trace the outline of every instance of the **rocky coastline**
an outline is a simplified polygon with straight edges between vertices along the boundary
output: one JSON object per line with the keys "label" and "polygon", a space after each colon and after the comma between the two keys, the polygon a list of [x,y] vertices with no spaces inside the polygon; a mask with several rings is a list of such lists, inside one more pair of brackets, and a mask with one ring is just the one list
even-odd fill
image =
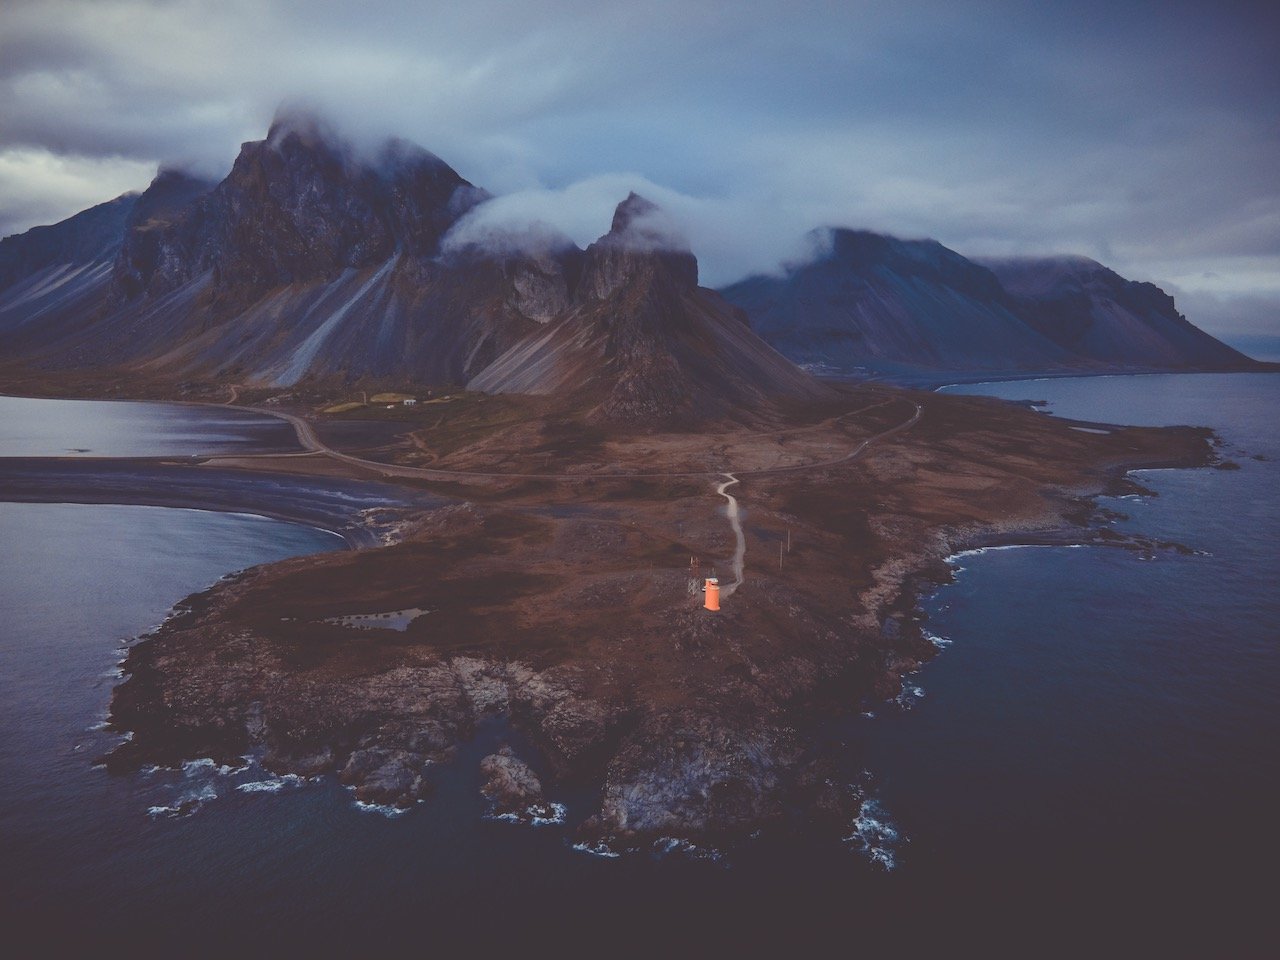
{"label": "rocky coastline", "polygon": [[[669,842],[722,850],[762,831],[800,828],[845,837],[864,797],[856,784],[842,782],[814,733],[825,720],[898,695],[903,678],[937,653],[918,623],[918,593],[951,577],[947,558],[960,551],[1016,543],[1086,542],[1147,551],[1179,547],[1120,538],[1090,498],[1119,489],[1129,468],[1212,464],[1211,433],[1199,428],[1113,428],[1089,434],[1017,406],[978,399],[920,395],[925,411],[919,427],[872,447],[858,460],[808,473],[761,476],[741,485],[748,543],[746,580],[718,614],[702,609],[689,557],[712,563],[731,552],[731,538],[708,485],[692,480],[595,482],[585,489],[518,486],[428,511],[393,546],[290,560],[248,570],[184,601],[178,614],[130,649],[109,715],[113,730],[132,735],[105,759],[114,772],[202,757],[229,764],[252,751],[273,774],[334,775],[363,802],[404,808],[431,801],[433,770],[452,762],[479,725],[498,720],[519,733],[522,746],[485,757],[481,770],[494,814],[523,822],[554,820],[557,789],[586,786],[598,802],[570,813],[572,841],[600,853],[633,850]],[[342,618],[408,608],[426,611],[400,630],[344,628]]]}

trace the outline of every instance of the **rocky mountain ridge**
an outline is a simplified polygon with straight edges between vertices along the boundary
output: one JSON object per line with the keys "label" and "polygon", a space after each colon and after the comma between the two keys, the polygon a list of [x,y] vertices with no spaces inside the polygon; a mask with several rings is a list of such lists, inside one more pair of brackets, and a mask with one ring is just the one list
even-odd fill
{"label": "rocky mountain ridge", "polygon": [[688,248],[645,226],[661,213],[655,205],[633,193],[616,208],[610,231],[588,247],[584,255],[582,274],[567,312],[546,331],[539,331],[509,349],[470,382],[471,387],[484,392],[581,395],[592,404],[594,418],[614,422],[648,423],[729,417],[766,408],[772,398],[822,399],[825,389],[751,333],[746,317],[713,292],[697,286],[698,263]]}
{"label": "rocky mountain ridge", "polygon": [[1253,361],[1190,324],[1176,309],[1172,298],[1153,284],[1130,281],[1087,258],[1032,258],[975,262],[933,241],[907,241],[863,231],[832,229],[817,232],[814,238],[824,252],[809,262],[791,266],[780,277],[754,276],[723,289],[724,297],[747,312],[757,333],[793,360],[838,374],[900,378],[941,373],[1092,372],[1156,370],[1247,369]]}
{"label": "rocky mountain ridge", "polygon": [[618,207],[610,231],[585,250],[550,234],[537,243],[446,242],[452,229],[489,196],[427,150],[394,139],[370,150],[353,146],[306,114],[279,115],[263,140],[244,143],[229,174],[218,183],[163,169],[143,193],[119,198],[59,223],[0,241],[0,356],[4,365],[28,370],[113,372],[286,388],[303,382],[472,386],[475,390],[567,395],[605,421],[650,422],[752,414],[788,400],[821,397],[822,389],[789,361],[830,373],[902,378],[939,373],[1246,368],[1251,361],[1190,325],[1159,288],[1126,280],[1092,261],[1058,259],[977,263],[931,241],[907,241],[849,230],[828,231],[828,253],[779,277],[752,277],[717,293],[698,286],[698,261],[663,212],[634,194]]}
{"label": "rocky mountain ridge", "polygon": [[[346,144],[309,116],[277,118],[264,140],[244,144],[229,175],[216,185],[164,170],[117,221],[115,245],[95,262],[91,281],[74,290],[47,282],[43,273],[0,289],[0,347],[7,358],[47,369],[137,369],[189,378],[217,378],[285,387],[306,379],[352,381],[366,378],[406,382],[463,384],[505,348],[562,309],[577,274],[574,255],[490,255],[479,249],[443,254],[440,240],[467,210],[487,197],[432,153],[395,139],[368,153]],[[68,263],[44,267],[44,272],[82,267],[73,257]],[[16,248],[30,247],[33,231],[12,240]]]}

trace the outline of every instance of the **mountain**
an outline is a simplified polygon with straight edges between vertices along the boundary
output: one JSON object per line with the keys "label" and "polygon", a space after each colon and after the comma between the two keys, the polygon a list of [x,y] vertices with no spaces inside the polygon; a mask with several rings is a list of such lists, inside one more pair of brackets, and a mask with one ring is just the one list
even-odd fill
{"label": "mountain", "polygon": [[8,287],[17,282],[34,278],[51,268],[113,262],[120,247],[124,228],[139,198],[138,194],[130,193],[88,209],[58,224],[35,227],[25,233],[0,239],[0,287]]}
{"label": "mountain", "polygon": [[113,278],[119,300],[127,300],[144,293],[153,277],[174,270],[172,242],[174,224],[183,221],[198,201],[213,190],[216,184],[189,175],[181,171],[162,168],[146,191],[138,197],[124,223],[124,229],[113,264]]}
{"label": "mountain", "polygon": [[[484,196],[437,157],[401,141],[389,141],[372,156],[362,157],[310,115],[276,118],[265,140],[244,144],[228,177],[169,220],[160,234],[161,270],[138,269],[136,290],[153,296],[171,291],[209,272],[223,302],[242,307],[264,289],[328,280],[344,269],[356,270],[382,265],[398,254],[408,257],[435,255],[442,235],[466,209]],[[164,186],[159,177],[141,201]]]}
{"label": "mountain", "polygon": [[[697,261],[656,207],[634,194],[618,206],[610,231],[585,251],[545,229],[511,243],[444,243],[451,228],[487,196],[436,156],[402,141],[390,141],[373,151],[358,151],[308,115],[278,117],[264,140],[244,143],[228,176],[213,184],[176,171],[162,171],[140,196],[117,201],[48,229],[59,243],[13,238],[12,277],[0,290],[0,349],[28,367],[95,369],[286,386],[308,381],[386,381],[458,384],[489,392],[558,394],[606,422],[648,424],[768,414],[777,399],[817,399],[827,390],[753,334],[743,314],[697,283]],[[76,271],[86,278],[71,297],[52,281]]]}
{"label": "mountain", "polygon": [[93,207],[55,225],[35,227],[25,233],[0,239],[0,330],[10,327],[17,329],[41,319],[55,307],[82,312],[91,309],[98,295],[110,279],[111,268],[121,248],[127,224],[139,199],[138,194],[127,194]]}
{"label": "mountain", "polygon": [[812,401],[826,395],[823,387],[753,334],[743,315],[714,292],[698,286],[698,263],[655,205],[633,193],[617,207],[609,232],[587,248],[574,297],[563,315],[510,348],[470,382],[473,389],[497,393],[561,394],[591,405],[595,419],[625,423],[653,423],[753,415],[767,409],[778,397]]}
{"label": "mountain", "polygon": [[[494,255],[477,248],[445,253],[440,241],[463,214],[488,197],[428,151],[394,139],[368,154],[341,140],[312,116],[279,116],[264,140],[244,143],[229,175],[216,185],[163,171],[140,197],[118,200],[118,216],[109,224],[81,222],[92,210],[47,230],[74,237],[35,257],[32,233],[12,239],[14,269],[0,285],[0,353],[29,367],[119,369],[287,386],[307,378],[337,380],[368,378],[431,383],[464,383],[499,354],[564,307],[581,251],[555,249]],[[92,261],[85,260],[91,225],[105,236]],[[85,278],[76,288],[43,281],[72,274]],[[40,261],[41,275],[22,265]]]}
{"label": "mountain", "polygon": [[1248,358],[1196,327],[1177,311],[1173,298],[1154,284],[1128,280],[1097,262],[1083,257],[982,260],[1014,299],[1017,311],[1026,321],[1072,354],[1106,363],[1177,368],[1233,368]]}
{"label": "mountain", "polygon": [[974,262],[934,241],[905,241],[868,232],[834,229],[816,232],[813,238],[823,253],[807,263],[789,266],[782,276],[754,276],[721,290],[726,299],[747,312],[754,330],[792,360],[834,373],[911,378],[941,373],[1100,372],[1111,370],[1247,369],[1254,362],[1194,327],[1174,309],[1173,299],[1152,284],[1131,282],[1090,260],[1067,258]]}
{"label": "mountain", "polygon": [[659,209],[633,194],[618,207],[610,231],[584,251],[548,229],[465,242],[474,232],[453,228],[489,196],[432,153],[394,138],[368,150],[349,143],[309,114],[279,114],[263,140],[244,143],[227,177],[214,183],[177,170],[162,170],[142,194],[119,197],[61,222],[0,241],[0,364],[31,370],[95,370],[137,377],[216,380],[285,387],[305,382],[469,385],[478,390],[566,395],[604,421],[640,423],[761,414],[786,398],[812,399],[824,390],[789,361],[841,373],[914,378],[965,373],[1245,368],[1252,362],[1189,324],[1163,292],[1080,258],[976,263],[932,241],[906,241],[850,230],[826,231],[824,254],[777,277],[752,277],[717,293],[698,286],[698,262]]}

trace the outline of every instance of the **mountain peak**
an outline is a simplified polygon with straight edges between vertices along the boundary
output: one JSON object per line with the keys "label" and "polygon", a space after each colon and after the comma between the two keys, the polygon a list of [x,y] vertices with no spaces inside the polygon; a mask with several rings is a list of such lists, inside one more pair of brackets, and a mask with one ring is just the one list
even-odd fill
{"label": "mountain peak", "polygon": [[470,389],[503,393],[563,394],[591,404],[591,419],[640,426],[723,418],[751,418],[769,411],[777,398],[814,399],[824,395],[821,386],[753,335],[743,316],[717,295],[697,286],[697,262],[673,223],[657,205],[633,192],[617,206],[610,231],[585,251],[583,273],[572,302],[548,333],[538,330],[500,356],[469,383]]}
{"label": "mountain peak", "polygon": [[626,198],[617,205],[612,221],[610,233],[617,234],[625,234],[635,221],[649,214],[657,213],[660,209],[657,205],[632,190]]}
{"label": "mountain peak", "polygon": [[425,171],[447,170],[453,172],[447,163],[434,153],[409,140],[397,137],[391,137],[382,142],[373,157],[373,165],[382,175],[393,178]]}
{"label": "mountain peak", "polygon": [[600,299],[611,296],[624,286],[674,285],[677,289],[691,289],[697,286],[698,276],[697,261],[677,226],[659,206],[633,192],[616,207],[610,231],[590,246],[586,252],[587,266],[583,285]]}
{"label": "mountain peak", "polygon": [[140,195],[133,220],[147,219],[155,215],[155,211],[161,209],[174,209],[185,206],[216,187],[216,181],[205,179],[181,167],[162,165],[149,185]]}
{"label": "mountain peak", "polygon": [[162,170],[139,203],[116,275],[118,298],[129,299],[144,293],[160,295],[206,274],[216,290],[210,295],[225,309],[240,308],[272,287],[337,279],[343,272],[384,264],[395,254],[426,260],[437,255],[441,238],[465,211],[485,196],[435,155],[404,140],[387,140],[377,152],[366,152],[337,133],[322,117],[305,110],[281,108],[263,140],[244,142],[228,176],[214,186],[177,171]]}
{"label": "mountain peak", "polygon": [[679,253],[690,253],[689,243],[675,222],[661,207],[644,197],[632,191],[615,209],[609,233],[601,238],[601,242],[622,246],[634,251],[643,252],[661,251]]}
{"label": "mountain peak", "polygon": [[344,147],[345,143],[330,124],[315,112],[303,108],[282,106],[277,111],[272,120],[265,139],[267,144],[278,149],[288,140],[293,140],[305,146],[314,148],[322,145],[332,147]]}

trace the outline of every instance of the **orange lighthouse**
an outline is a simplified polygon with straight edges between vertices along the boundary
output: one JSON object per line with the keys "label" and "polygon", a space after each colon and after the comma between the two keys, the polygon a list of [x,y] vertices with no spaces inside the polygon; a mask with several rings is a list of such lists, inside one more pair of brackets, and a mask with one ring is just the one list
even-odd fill
{"label": "orange lighthouse", "polygon": [[704,605],[705,609],[713,611],[719,611],[720,607],[719,596],[719,583],[717,577],[708,577],[705,582],[705,596]]}

